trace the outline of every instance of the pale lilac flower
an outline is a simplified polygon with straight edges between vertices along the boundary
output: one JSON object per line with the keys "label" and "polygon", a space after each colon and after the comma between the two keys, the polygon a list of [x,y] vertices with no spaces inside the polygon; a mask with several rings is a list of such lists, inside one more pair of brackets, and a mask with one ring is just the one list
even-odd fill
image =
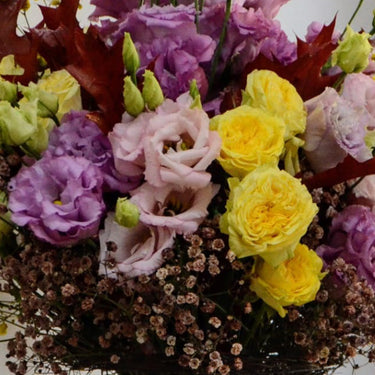
{"label": "pale lilac flower", "polygon": [[206,113],[200,109],[190,109],[191,97],[187,94],[179,97],[178,101],[174,102],[168,99],[152,113],[143,113],[134,119],[129,117],[124,118],[124,123],[116,124],[109,136],[114,151],[115,165],[119,172],[129,176],[144,173],[146,180],[155,187],[160,187],[170,184],[197,189],[207,186],[212,176],[205,170],[219,154],[221,145],[221,139],[217,133],[209,130],[209,119]]}
{"label": "pale lilac flower", "polygon": [[64,156],[54,158],[46,156],[28,168],[24,167],[19,172],[9,183],[9,208],[12,213],[12,219],[17,225],[28,226],[37,237],[52,244],[63,246],[74,244],[97,233],[102,215],[105,209],[102,197],[102,190],[103,178],[99,169],[85,158]]}
{"label": "pale lilac flower", "polygon": [[140,213],[140,221],[146,225],[159,226],[175,230],[177,234],[191,233],[195,231],[204,219],[208,213],[207,208],[212,199],[218,191],[218,187],[210,183],[204,188],[195,191],[191,189],[180,189],[176,186],[170,185],[157,189],[148,183],[145,183],[132,192],[130,201],[138,206]]}
{"label": "pale lilac flower", "polygon": [[107,137],[101,131],[95,123],[86,118],[87,112],[83,111],[77,112],[73,111],[63,117],[61,126],[54,128],[50,134],[47,152],[53,156],[62,156],[66,155],[71,156],[83,157],[89,160],[101,170],[104,180],[104,184],[103,189],[109,191],[116,190],[125,193],[137,187],[140,183],[140,178],[137,176],[132,176],[120,175],[115,169],[111,145]]}
{"label": "pale lilac flower", "polygon": [[368,207],[357,205],[351,205],[338,214],[333,220],[327,243],[321,246],[316,250],[319,256],[322,257],[326,264],[330,264],[339,257],[343,258],[346,262],[356,266],[358,274],[366,279],[373,288],[375,287],[375,216]]}
{"label": "pale lilac flower", "polygon": [[355,105],[359,107],[365,108],[372,117],[372,121],[369,128],[374,129],[375,127],[375,83],[374,79],[370,76],[361,73],[348,74],[344,80],[342,92],[342,97]]}
{"label": "pale lilac flower", "polygon": [[[99,274],[114,278],[117,278],[117,274],[120,273],[126,277],[131,278],[144,274],[148,275],[154,272],[162,265],[163,261],[162,253],[164,249],[173,246],[175,233],[167,228],[147,226],[142,223],[133,228],[126,228],[116,223],[113,213],[109,213],[105,221],[105,228],[99,232],[100,246],[100,261]],[[108,251],[107,244],[109,241],[116,245],[117,250],[113,252]]]}
{"label": "pale lilac flower", "polygon": [[342,161],[348,154],[360,162],[366,161],[372,157],[371,151],[365,143],[365,137],[367,133],[367,128],[371,122],[371,118],[369,114],[364,108],[354,105],[354,103],[339,96],[337,92],[332,88],[327,88],[322,94],[307,101],[305,105],[308,114],[305,135],[304,133],[305,144],[304,148],[308,159],[315,172],[320,172],[332,168]]}

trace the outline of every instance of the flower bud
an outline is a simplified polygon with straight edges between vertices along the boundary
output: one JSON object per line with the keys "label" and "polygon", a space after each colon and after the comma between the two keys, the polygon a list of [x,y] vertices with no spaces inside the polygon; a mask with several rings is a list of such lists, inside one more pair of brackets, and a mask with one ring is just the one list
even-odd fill
{"label": "flower bud", "polygon": [[58,104],[58,98],[56,94],[49,92],[47,92],[41,89],[34,83],[30,81],[29,86],[23,86],[19,84],[19,90],[30,103],[34,100],[37,100],[37,115],[42,118],[53,117],[57,113],[59,105]]}
{"label": "flower bud", "polygon": [[368,40],[371,36],[367,33],[356,33],[348,24],[344,39],[340,41],[338,47],[332,52],[332,66],[338,65],[345,73],[358,73],[362,71],[367,67],[369,60],[369,55],[372,49],[371,45]]}
{"label": "flower bud", "polygon": [[143,97],[145,103],[150,110],[155,110],[159,105],[163,103],[164,97],[161,87],[153,72],[149,70],[145,70],[144,77],[144,82],[142,92]]}
{"label": "flower bud", "polygon": [[14,55],[8,55],[4,57],[3,57],[0,62],[0,75],[23,75],[24,73],[24,69],[20,66],[16,64],[15,60]]}
{"label": "flower bud", "polygon": [[144,100],[140,91],[128,75],[124,80],[124,102],[126,111],[131,115],[135,117],[139,115],[144,109]]}
{"label": "flower bud", "polygon": [[133,77],[135,77],[135,75],[140,66],[140,61],[138,53],[129,33],[125,31],[123,43],[122,54],[124,65],[127,72]]}
{"label": "flower bud", "polygon": [[9,102],[12,103],[16,102],[17,98],[17,85],[2,79],[0,76],[0,100],[4,100]]}
{"label": "flower bud", "polygon": [[190,84],[190,86],[189,93],[193,100],[192,104],[191,104],[190,108],[197,108],[202,109],[201,99],[199,90],[197,85],[197,81],[194,79],[193,79]]}
{"label": "flower bud", "polygon": [[130,202],[127,198],[118,198],[116,205],[115,212],[115,221],[120,225],[130,228],[134,227],[138,224],[139,220],[140,213],[138,207],[134,204]]}
{"label": "flower bud", "polygon": [[7,145],[17,146],[23,144],[33,135],[37,128],[36,117],[32,118],[29,114],[20,109],[12,107],[8,101],[0,101],[0,120],[1,142]]}

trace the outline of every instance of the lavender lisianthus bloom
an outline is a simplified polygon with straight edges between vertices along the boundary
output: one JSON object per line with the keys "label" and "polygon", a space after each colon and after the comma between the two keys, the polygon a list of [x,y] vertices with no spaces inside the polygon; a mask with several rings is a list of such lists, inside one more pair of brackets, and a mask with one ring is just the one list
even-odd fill
{"label": "lavender lisianthus bloom", "polygon": [[[162,265],[163,261],[162,253],[164,249],[168,248],[173,246],[175,236],[175,232],[167,228],[147,226],[142,223],[133,228],[127,228],[120,225],[114,220],[114,213],[109,213],[105,221],[104,229],[99,232],[100,246],[100,261],[99,274],[106,275],[107,277],[116,278],[119,273],[124,275],[127,278],[132,278],[144,274],[148,275],[154,272]],[[116,247],[116,251],[109,251],[107,244],[112,242]]]}
{"label": "lavender lisianthus bloom", "polygon": [[24,167],[19,172],[9,183],[9,208],[12,213],[12,219],[17,225],[28,226],[38,238],[51,244],[62,246],[72,245],[97,233],[105,207],[102,197],[102,190],[103,178],[99,168],[86,159],[68,156],[54,157],[47,155],[28,168]]}
{"label": "lavender lisianthus bloom", "polygon": [[318,247],[316,251],[323,259],[327,265],[331,264],[337,258],[343,258],[346,262],[356,266],[358,274],[367,280],[370,285],[375,289],[375,215],[369,207],[358,205],[351,205],[338,214],[333,220],[327,243]]}
{"label": "lavender lisianthus bloom", "polygon": [[103,175],[104,181],[103,189],[107,191],[118,191],[125,193],[137,187],[140,183],[139,177],[121,175],[115,170],[113,155],[111,145],[107,137],[101,131],[95,123],[86,117],[87,112],[83,111],[73,111],[63,117],[60,127],[54,128],[50,134],[47,152],[53,156],[61,156],[66,155],[86,158],[99,168]]}
{"label": "lavender lisianthus bloom", "polygon": [[[232,71],[235,73],[241,73],[246,64],[251,62],[261,53],[272,60],[276,59],[282,63],[287,64],[295,60],[296,56],[296,45],[288,40],[287,36],[282,30],[279,22],[268,17],[263,13],[262,9],[247,8],[243,6],[241,0],[233,4],[227,27],[227,31],[220,58],[220,63],[218,68],[218,72],[222,71],[228,63],[232,63]],[[200,33],[209,35],[218,43],[225,17],[225,2],[220,2],[211,6],[205,7],[200,18],[199,29]]]}
{"label": "lavender lisianthus bloom", "polygon": [[176,7],[169,5],[164,6],[142,7],[124,15],[116,25],[112,25],[109,29],[108,41],[113,44],[122,37],[125,32],[129,32],[140,56],[141,66],[141,71],[152,63],[154,67],[154,72],[162,87],[164,94],[168,97],[174,99],[180,94],[188,90],[192,78],[196,80],[202,96],[206,94],[208,85],[206,76],[201,64],[211,60],[215,49],[215,43],[210,36],[198,34],[194,21],[195,11],[194,4],[188,6],[180,5]]}

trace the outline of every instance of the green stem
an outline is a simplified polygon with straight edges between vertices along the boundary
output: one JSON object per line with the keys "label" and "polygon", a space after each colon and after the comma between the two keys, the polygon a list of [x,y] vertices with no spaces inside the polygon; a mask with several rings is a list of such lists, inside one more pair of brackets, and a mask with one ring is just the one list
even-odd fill
{"label": "green stem", "polygon": [[212,84],[213,84],[216,72],[220,57],[227,31],[227,27],[229,20],[231,12],[231,5],[232,1],[230,0],[226,0],[226,8],[225,17],[220,36],[218,45],[217,46],[214,55],[211,67],[211,69],[209,81],[209,89],[212,88]]}
{"label": "green stem", "polygon": [[[351,24],[355,18],[363,3],[363,0],[359,0],[359,2],[351,17],[348,22],[348,25],[352,25]],[[341,38],[345,35],[347,28],[347,26],[346,26],[342,34],[341,33]]]}

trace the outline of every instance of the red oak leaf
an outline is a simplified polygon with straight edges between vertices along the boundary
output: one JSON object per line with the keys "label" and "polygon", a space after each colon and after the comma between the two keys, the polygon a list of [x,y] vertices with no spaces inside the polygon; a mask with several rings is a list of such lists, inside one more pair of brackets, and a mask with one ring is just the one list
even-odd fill
{"label": "red oak leaf", "polygon": [[12,77],[6,77],[10,80],[16,80],[24,84],[36,78],[38,65],[37,60],[37,41],[29,34],[18,36],[16,32],[17,28],[17,16],[27,0],[8,0],[4,1],[0,1],[0,59],[8,55],[14,55],[16,61],[25,71],[22,76]]}
{"label": "red oak leaf", "polygon": [[57,9],[41,7],[45,27],[34,30],[33,34],[38,37],[40,45],[40,54],[44,57],[51,68],[55,70],[65,68],[94,99],[98,107],[103,114],[102,129],[105,133],[110,131],[115,123],[119,122],[124,111],[122,94],[123,88],[124,69],[122,59],[122,45],[121,41],[111,48],[107,47],[101,39],[94,28],[90,27],[86,33],[80,28],[75,16],[79,0],[63,0]]}

